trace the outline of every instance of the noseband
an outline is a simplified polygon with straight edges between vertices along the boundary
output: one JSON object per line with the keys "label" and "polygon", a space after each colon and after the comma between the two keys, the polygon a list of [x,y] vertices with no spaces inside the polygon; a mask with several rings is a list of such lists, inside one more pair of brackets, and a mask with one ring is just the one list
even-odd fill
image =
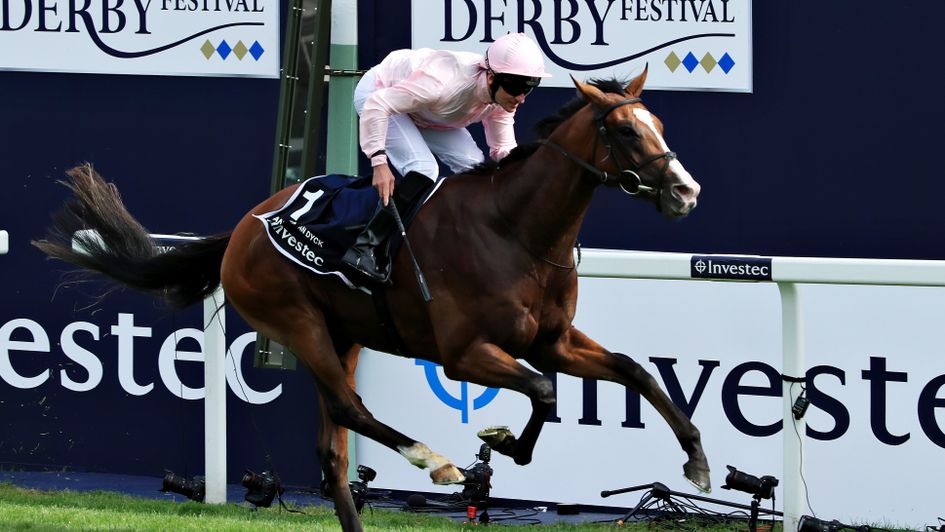
{"label": "noseband", "polygon": [[[603,137],[608,154],[600,162],[613,158],[616,166],[619,171],[617,175],[613,175],[590,164],[549,140],[538,141],[555,149],[560,153],[597,177],[603,185],[611,187],[618,187],[626,193],[632,196],[645,195],[654,199],[659,208],[662,187],[666,172],[671,161],[676,158],[676,152],[669,151],[651,156],[636,164],[632,157],[619,142],[615,142],[612,132],[605,126],[604,121],[609,114],[619,107],[640,102],[641,98],[628,98],[610,105],[595,116],[595,122],[598,133],[595,137],[591,155],[596,154],[598,141]],[[643,168],[660,159],[664,159],[663,165],[659,172],[656,187],[652,187],[643,184],[639,173]],[[615,152],[614,145],[618,147]]]}

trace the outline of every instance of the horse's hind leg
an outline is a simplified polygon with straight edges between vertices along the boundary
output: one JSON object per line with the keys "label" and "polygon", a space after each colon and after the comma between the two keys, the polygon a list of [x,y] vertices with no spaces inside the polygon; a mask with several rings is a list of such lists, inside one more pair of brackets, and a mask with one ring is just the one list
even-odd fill
{"label": "horse's hind leg", "polygon": [[689,419],[658,385],[655,379],[642,366],[623,354],[609,352],[573,326],[559,342],[527,360],[542,371],[560,371],[577,377],[611,381],[619,383],[639,393],[651,403],[671,427],[688,459],[683,467],[686,478],[698,488],[707,492],[711,490],[708,463],[703,450],[699,431]]}
{"label": "horse's hind leg", "polygon": [[398,452],[416,466],[429,469],[434,483],[449,484],[462,482],[465,478],[461,471],[444,457],[431,451],[427,446],[408,437],[379,422],[364,406],[348,381],[348,375],[337,352],[322,310],[317,306],[314,291],[304,289],[307,277],[271,247],[256,220],[246,215],[234,231],[221,268],[221,278],[229,300],[253,329],[287,347],[308,367],[315,379],[327,417],[335,424],[353,430]]}
{"label": "horse's hind leg", "polygon": [[312,308],[308,319],[300,321],[290,328],[289,338],[285,345],[302,360],[306,363],[315,378],[324,407],[333,422],[374,440],[398,452],[414,465],[421,468],[429,469],[432,480],[438,484],[452,484],[462,482],[465,478],[458,468],[444,457],[430,450],[427,446],[400,433],[380,422],[367,410],[354,390],[348,383],[347,376],[333,347],[322,315]]}
{"label": "horse's hind leg", "polygon": [[[323,474],[322,485],[323,494],[333,498],[337,515],[344,531],[358,531],[362,530],[355,503],[350,492],[347,471],[349,466],[348,455],[348,429],[334,423],[323,401],[319,401],[321,426],[318,437],[318,454]],[[346,382],[354,390],[354,377],[361,346],[354,345],[347,349],[336,345],[336,351],[345,353],[342,358],[342,364],[347,377]]]}

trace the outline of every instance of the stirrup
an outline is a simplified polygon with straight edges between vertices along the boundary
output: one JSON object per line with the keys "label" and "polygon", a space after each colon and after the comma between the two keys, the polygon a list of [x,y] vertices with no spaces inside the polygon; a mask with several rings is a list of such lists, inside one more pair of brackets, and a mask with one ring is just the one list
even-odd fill
{"label": "stirrup", "polygon": [[379,282],[383,282],[387,280],[389,276],[389,272],[380,270],[376,267],[376,263],[372,253],[360,253],[351,248],[342,258],[342,262],[359,273],[371,279]]}

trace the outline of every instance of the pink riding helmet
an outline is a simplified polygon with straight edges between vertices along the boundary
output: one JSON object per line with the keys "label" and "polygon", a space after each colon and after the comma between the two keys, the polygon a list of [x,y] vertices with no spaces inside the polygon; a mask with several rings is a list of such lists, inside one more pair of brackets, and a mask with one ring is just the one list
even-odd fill
{"label": "pink riding helmet", "polygon": [[545,71],[543,54],[537,44],[523,33],[510,33],[496,39],[488,49],[484,58],[483,65],[486,69],[491,69],[494,73],[510,74],[528,77],[548,77],[552,75]]}

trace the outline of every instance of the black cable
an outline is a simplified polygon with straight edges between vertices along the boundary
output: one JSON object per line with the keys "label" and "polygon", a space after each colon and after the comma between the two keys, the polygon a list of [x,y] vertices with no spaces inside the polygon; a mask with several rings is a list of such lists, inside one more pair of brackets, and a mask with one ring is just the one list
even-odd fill
{"label": "black cable", "polygon": [[[816,513],[812,507],[809,495],[809,488],[804,476],[803,457],[803,441],[796,424],[792,422],[791,424],[800,443],[799,448],[799,475],[802,481],[804,488],[807,505],[813,517],[816,517]],[[791,391],[796,383],[797,382],[791,382],[791,386],[789,388],[789,396],[791,395]],[[806,391],[806,387],[802,384],[801,385],[802,394]]]}
{"label": "black cable", "polygon": [[[306,513],[299,510],[292,510],[283,502],[282,495],[284,490],[281,485],[281,478],[278,473],[267,444],[262,435],[255,418],[255,414],[252,408],[247,409],[249,414],[253,432],[260,446],[264,453],[264,459],[277,482],[275,497],[278,501],[280,506],[280,511],[284,509],[288,512],[293,513]],[[235,381],[242,395],[241,398],[248,401],[249,397],[245,390],[239,377],[242,373],[236,365],[235,357],[230,357],[231,366],[234,368]],[[225,332],[225,303],[217,308],[212,317],[214,319],[220,322],[221,327]],[[226,359],[227,348],[224,340],[224,363]],[[222,317],[219,314],[224,313]]]}
{"label": "black cable", "polygon": [[[518,514],[515,510],[506,508],[507,509],[490,509],[490,523],[509,521],[516,521],[516,524],[540,524],[542,523],[541,519],[533,518],[533,517],[542,513],[537,510],[530,510],[525,512],[527,513]],[[500,513],[496,516],[497,511]]]}

